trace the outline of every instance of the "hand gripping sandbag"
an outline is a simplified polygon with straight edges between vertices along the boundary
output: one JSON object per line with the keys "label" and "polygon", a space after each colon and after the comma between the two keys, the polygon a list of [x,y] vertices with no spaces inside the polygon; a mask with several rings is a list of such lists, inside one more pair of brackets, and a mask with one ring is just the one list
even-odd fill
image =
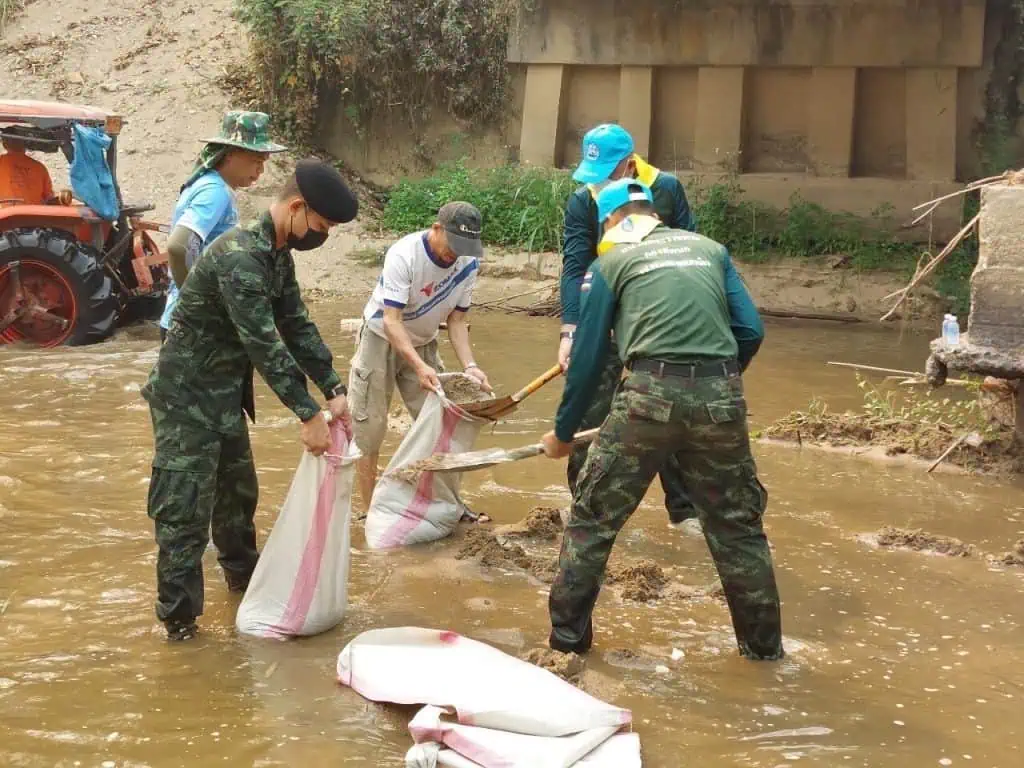
{"label": "hand gripping sandbag", "polygon": [[437,394],[429,393],[419,415],[387,467],[374,491],[365,523],[365,534],[368,547],[372,549],[386,549],[433,541],[447,537],[454,531],[462,515],[462,508],[457,496],[462,474],[422,472],[413,484],[390,472],[437,453],[460,453],[471,449],[487,420],[472,417],[455,404]]}
{"label": "hand gripping sandbag", "polygon": [[315,457],[307,451],[303,454],[284,503],[262,552],[236,616],[236,628],[243,634],[280,639],[318,634],[333,628],[343,619],[347,605],[347,585],[350,561],[350,524],[353,463],[360,456],[346,436],[340,421],[330,423],[331,447],[325,456]]}
{"label": "hand gripping sandbag", "polygon": [[[598,700],[544,670],[491,647],[452,632],[410,627],[365,631],[350,642],[338,656],[338,680],[374,702],[427,705],[411,720],[410,731],[416,744],[406,756],[407,768],[432,768],[436,765],[456,768],[566,768],[576,765],[592,768],[640,768],[640,744],[634,733],[617,733],[631,722],[631,712]],[[454,712],[454,722],[441,719],[448,712]]]}

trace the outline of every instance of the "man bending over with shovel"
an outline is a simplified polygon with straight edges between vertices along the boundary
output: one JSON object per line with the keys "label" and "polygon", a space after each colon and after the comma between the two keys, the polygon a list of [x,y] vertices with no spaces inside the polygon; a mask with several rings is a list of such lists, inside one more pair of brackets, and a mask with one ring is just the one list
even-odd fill
{"label": "man bending over with shovel", "polygon": [[769,546],[761,523],[768,495],[758,478],[750,448],[741,375],[764,339],[762,322],[723,245],[700,235],[668,229],[655,217],[651,190],[634,179],[624,179],[609,186],[597,196],[604,237],[617,243],[592,264],[584,280],[580,322],[554,431],[543,436],[545,452],[551,458],[565,457],[598,389],[614,331],[619,356],[627,372],[581,471],[561,549],[558,571],[550,593],[551,647],[557,651],[585,653],[593,642],[592,614],[615,537],[638,506],[668,455],[675,458],[700,516],[704,534],[724,588],[740,653],[750,659],[771,660],[783,657],[780,604]]}
{"label": "man bending over with shovel", "polygon": [[[682,184],[677,178],[646,163],[635,151],[632,136],[617,124],[603,124],[595,127],[584,136],[582,144],[582,160],[572,177],[583,185],[569,199],[565,212],[562,274],[560,288],[562,315],[558,361],[565,371],[574,346],[574,337],[579,314],[581,284],[588,268],[611,243],[602,241],[601,228],[596,201],[601,190],[618,179],[635,179],[650,189],[653,200],[652,208],[664,226],[671,229],[695,231],[696,225]],[[604,366],[594,371],[600,382],[582,423],[585,428],[598,427],[607,416],[622,374],[622,367],[613,340]],[[692,501],[688,496],[674,460],[669,456],[660,476],[670,523],[679,524],[698,517]],[[579,474],[587,454],[587,445],[575,447],[568,461],[567,478],[570,491],[575,492]]]}
{"label": "man bending over with shovel", "polygon": [[357,462],[358,483],[364,506],[368,507],[377,479],[379,453],[386,433],[388,410],[396,385],[411,416],[417,418],[428,393],[440,390],[439,372],[444,372],[437,341],[441,322],[447,322],[449,339],[466,374],[476,380],[486,392],[492,391],[486,375],[473,360],[467,318],[482,252],[480,211],[467,202],[449,202],[439,210],[436,222],[428,229],[410,234],[393,244],[386,254],[382,273],[366,306],[349,375],[349,393],[355,440],[364,457]]}

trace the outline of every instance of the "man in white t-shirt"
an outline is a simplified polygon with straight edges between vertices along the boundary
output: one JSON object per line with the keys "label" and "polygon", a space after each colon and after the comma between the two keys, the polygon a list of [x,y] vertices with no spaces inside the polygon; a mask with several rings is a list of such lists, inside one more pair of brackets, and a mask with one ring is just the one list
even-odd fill
{"label": "man in white t-shirt", "polygon": [[428,393],[440,387],[438,372],[443,370],[437,341],[440,325],[446,321],[451,344],[466,374],[476,379],[488,393],[491,389],[487,377],[473,359],[467,316],[482,254],[480,211],[469,203],[456,201],[444,204],[431,228],[405,236],[388,250],[380,278],[365,309],[357,347],[351,364],[348,390],[355,440],[364,457],[357,463],[358,482],[364,505],[368,506],[377,478],[379,452],[386,433],[388,408],[396,385],[410,414],[416,419]]}

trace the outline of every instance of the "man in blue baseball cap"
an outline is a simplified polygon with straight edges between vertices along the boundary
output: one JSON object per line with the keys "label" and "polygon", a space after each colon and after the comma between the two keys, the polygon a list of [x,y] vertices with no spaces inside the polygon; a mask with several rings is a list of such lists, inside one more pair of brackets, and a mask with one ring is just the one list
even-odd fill
{"label": "man in blue baseball cap", "polygon": [[[619,361],[627,371],[588,454],[577,484],[549,601],[552,629],[548,644],[556,651],[586,653],[593,641],[592,614],[615,538],[642,500],[656,473],[681,472],[699,511],[704,534],[725,591],[740,655],[754,660],[775,660],[783,657],[780,603],[769,546],[761,522],[768,498],[751,455],[741,374],[761,346],[764,326],[724,246],[702,235],[669,229],[656,217],[652,190],[632,178],[607,185],[595,203],[603,226],[602,253],[584,277],[577,337],[553,431],[543,437],[545,453],[555,459],[570,455],[573,437],[591,411],[614,336]],[[666,467],[664,456],[674,456],[675,464]]]}
{"label": "man in blue baseball cap", "polygon": [[[563,370],[567,369],[579,314],[581,288],[584,275],[598,255],[601,230],[596,199],[603,188],[618,179],[635,179],[643,184],[652,196],[653,208],[663,225],[671,229],[695,231],[696,225],[682,184],[677,178],[650,165],[635,153],[633,138],[624,128],[616,124],[601,124],[587,132],[582,141],[582,159],[572,177],[583,185],[569,198],[564,216],[563,261],[560,291],[562,318],[558,358]],[[622,373],[622,365],[615,354],[614,341],[605,365],[600,371],[601,384],[581,425],[585,430],[600,425],[607,415]],[[670,521],[675,524],[696,518],[696,512],[675,472],[660,475]],[[575,449],[568,462],[567,477],[570,490],[574,491],[588,448],[585,444]]]}

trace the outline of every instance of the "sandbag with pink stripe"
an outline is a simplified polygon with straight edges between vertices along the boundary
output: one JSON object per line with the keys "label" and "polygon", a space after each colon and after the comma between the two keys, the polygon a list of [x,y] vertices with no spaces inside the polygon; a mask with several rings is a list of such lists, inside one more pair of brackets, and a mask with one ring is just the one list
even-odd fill
{"label": "sandbag with pink stripe", "polygon": [[482,427],[489,422],[472,417],[451,401],[430,392],[419,415],[388,465],[374,491],[365,523],[366,544],[372,549],[388,549],[438,540],[450,536],[463,514],[458,495],[461,473],[422,473],[416,485],[387,474],[392,470],[438,453],[457,453],[471,450]]}
{"label": "sandbag with pink stripe", "polygon": [[304,452],[283,505],[262,552],[236,616],[236,628],[244,634],[281,639],[318,634],[333,628],[343,619],[347,605],[347,585],[350,561],[350,523],[354,462],[360,456],[354,444],[348,441],[341,422],[330,423],[332,449],[320,458]]}

